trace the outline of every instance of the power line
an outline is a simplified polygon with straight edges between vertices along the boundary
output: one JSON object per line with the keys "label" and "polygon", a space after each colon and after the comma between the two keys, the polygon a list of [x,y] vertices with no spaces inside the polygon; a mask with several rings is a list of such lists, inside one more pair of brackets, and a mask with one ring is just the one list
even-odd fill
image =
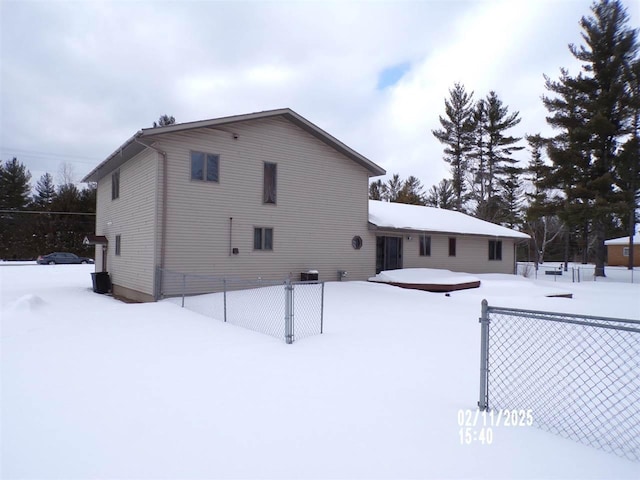
{"label": "power line", "polygon": [[67,154],[48,152],[44,152],[24,149],[20,149],[9,147],[2,147],[0,150],[5,155],[11,155],[18,156],[22,155],[30,157],[49,158],[69,159],[71,161],[81,163],[94,164],[103,160],[103,159]]}
{"label": "power line", "polygon": [[94,212],[70,212],[48,211],[42,211],[20,210],[0,210],[0,213],[8,213],[15,214],[13,213],[36,214],[45,214],[68,215],[89,215],[94,216],[97,214]]}

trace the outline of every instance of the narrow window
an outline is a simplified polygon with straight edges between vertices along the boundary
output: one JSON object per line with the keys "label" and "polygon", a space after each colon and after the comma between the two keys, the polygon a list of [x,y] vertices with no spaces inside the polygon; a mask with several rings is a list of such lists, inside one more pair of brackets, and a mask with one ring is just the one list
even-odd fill
{"label": "narrow window", "polygon": [[277,178],[277,164],[264,162],[264,169],[263,203],[270,204],[276,204]]}
{"label": "narrow window", "polygon": [[112,173],[112,200],[119,198],[119,190],[120,176],[120,172],[121,171],[117,170],[116,171]]}
{"label": "narrow window", "polygon": [[449,256],[451,257],[455,257],[456,255],[456,238],[454,237],[449,237]]}
{"label": "narrow window", "polygon": [[431,256],[431,237],[426,235],[420,235],[419,255],[422,256]]}
{"label": "narrow window", "polygon": [[254,250],[273,250],[273,228],[268,228],[254,227]]}
{"label": "narrow window", "polygon": [[498,240],[489,240],[489,260],[502,260],[502,241]]}
{"label": "narrow window", "polygon": [[116,235],[115,250],[115,254],[116,256],[120,256],[121,254],[121,235]]}
{"label": "narrow window", "polygon": [[214,182],[219,182],[219,155],[211,154],[200,152],[191,152],[191,180],[198,180]]}
{"label": "narrow window", "polygon": [[629,247],[623,247],[623,256],[625,257],[629,257]]}

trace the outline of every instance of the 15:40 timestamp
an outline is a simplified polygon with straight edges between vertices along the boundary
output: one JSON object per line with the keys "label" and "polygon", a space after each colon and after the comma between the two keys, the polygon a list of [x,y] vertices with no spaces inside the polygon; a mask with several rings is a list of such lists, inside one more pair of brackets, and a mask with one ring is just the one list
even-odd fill
{"label": "15:40 timestamp", "polygon": [[477,429],[470,427],[463,427],[459,429],[459,440],[461,445],[469,445],[473,443],[478,443],[482,445],[491,445],[493,442],[493,429],[489,427],[484,427]]}

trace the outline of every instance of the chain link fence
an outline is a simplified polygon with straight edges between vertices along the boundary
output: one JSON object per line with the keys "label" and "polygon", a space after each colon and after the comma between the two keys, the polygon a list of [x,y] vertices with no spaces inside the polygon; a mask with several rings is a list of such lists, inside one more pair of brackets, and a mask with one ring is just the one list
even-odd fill
{"label": "chain link fence", "polygon": [[485,299],[482,303],[481,330],[481,373],[479,406],[481,410],[532,410],[534,425],[551,432],[636,461],[640,461],[640,321],[528,310],[513,309],[489,306]]}
{"label": "chain link fence", "polygon": [[[564,263],[560,262],[556,263],[536,264],[533,262],[517,262],[516,269],[516,275],[518,275],[538,280],[546,280],[555,282],[560,281],[576,283],[602,281],[604,278],[595,276],[595,265],[586,265],[569,262],[565,268]],[[612,279],[618,282],[629,283],[638,283],[640,279],[640,273],[637,268],[630,270],[626,267],[612,266],[605,266],[605,272],[608,279]]]}
{"label": "chain link fence", "polygon": [[323,333],[324,296],[324,282],[311,281],[305,282],[294,282],[289,280],[239,279],[197,274],[189,274],[164,269],[160,270],[161,297],[175,297],[182,307],[212,318],[285,340],[288,344],[309,336]]}

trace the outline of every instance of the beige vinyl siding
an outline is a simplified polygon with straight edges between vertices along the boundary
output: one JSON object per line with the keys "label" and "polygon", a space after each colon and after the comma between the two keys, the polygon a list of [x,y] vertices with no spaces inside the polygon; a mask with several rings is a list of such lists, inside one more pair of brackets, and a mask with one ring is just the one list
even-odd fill
{"label": "beige vinyl siding", "polygon": [[[106,235],[108,241],[107,266],[113,284],[150,295],[153,293],[156,240],[156,224],[157,210],[156,206],[157,154],[152,150],[146,150],[120,167],[120,194],[118,199],[111,200],[111,172],[103,177],[98,183],[97,198],[96,235]],[[102,268],[102,246],[97,246],[96,251],[96,268],[99,272]],[[121,255],[115,256],[116,235],[121,235]]]}
{"label": "beige vinyl siding", "polygon": [[[514,272],[514,240],[507,238],[488,237],[434,233],[424,233],[431,236],[431,256],[419,256],[419,233],[403,234],[403,268],[432,268],[471,273],[505,273],[510,274]],[[502,240],[502,260],[489,260],[489,240]],[[449,237],[456,237],[456,257],[449,256]],[[378,235],[384,235],[395,236],[391,233],[384,234],[378,231]],[[407,236],[411,236],[411,240],[408,240]]]}
{"label": "beige vinyl siding", "polygon": [[[322,280],[337,280],[337,270],[348,270],[348,279],[365,279],[375,273],[375,237],[368,229],[368,171],[309,134],[284,119],[275,118],[240,123],[220,129],[207,129],[164,135],[156,145],[168,154],[167,230],[165,268],[177,271],[247,278],[259,277],[281,279],[290,274],[297,278],[300,272],[310,269],[318,269]],[[191,181],[190,151],[200,151],[219,155],[219,182]],[[277,205],[263,203],[263,182],[264,162],[277,163]],[[273,251],[253,251],[253,227],[273,227]],[[351,241],[356,234],[363,238],[363,247],[359,250],[352,249]],[[239,248],[239,255],[230,255],[230,248]],[[230,217],[232,217],[232,241],[230,246]]]}

